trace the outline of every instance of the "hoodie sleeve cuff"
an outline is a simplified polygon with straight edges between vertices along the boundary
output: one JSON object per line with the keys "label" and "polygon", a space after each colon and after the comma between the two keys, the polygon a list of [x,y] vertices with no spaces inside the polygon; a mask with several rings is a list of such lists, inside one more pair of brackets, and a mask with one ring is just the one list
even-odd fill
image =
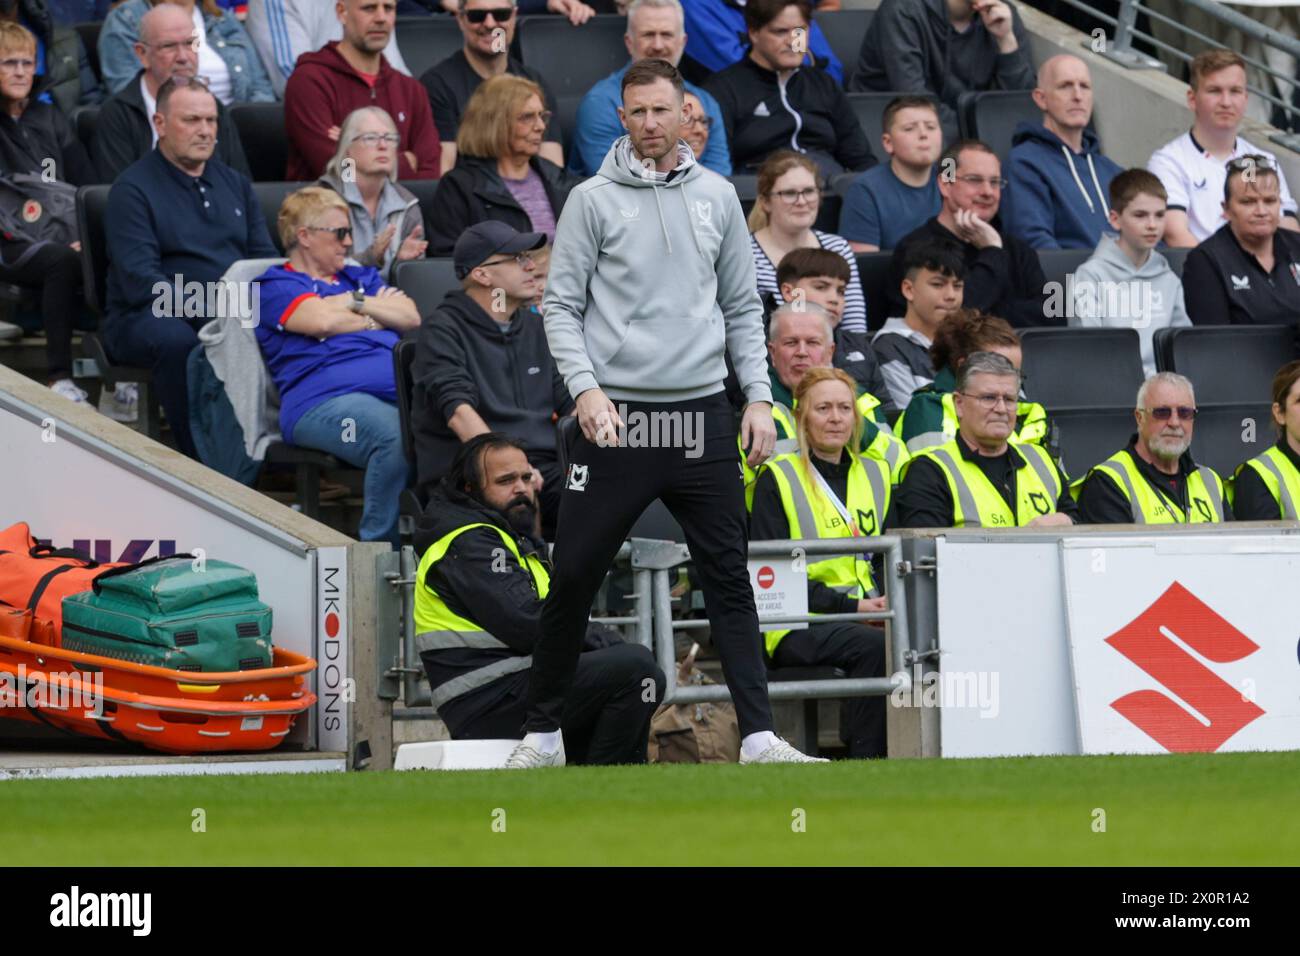
{"label": "hoodie sleeve cuff", "polygon": [[599,388],[599,384],[592,372],[580,372],[573,377],[569,383],[569,391],[575,401],[584,392],[593,389]]}
{"label": "hoodie sleeve cuff", "polygon": [[750,384],[744,388],[747,404],[752,404],[756,402],[766,402],[772,405],[773,399],[770,384],[764,381],[758,381]]}

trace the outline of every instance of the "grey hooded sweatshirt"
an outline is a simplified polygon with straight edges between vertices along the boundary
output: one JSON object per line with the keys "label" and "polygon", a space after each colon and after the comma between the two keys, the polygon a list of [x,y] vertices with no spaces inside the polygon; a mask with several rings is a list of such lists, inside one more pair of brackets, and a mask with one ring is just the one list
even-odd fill
{"label": "grey hooded sweatshirt", "polygon": [[1113,235],[1103,235],[1093,254],[1073,275],[1073,316],[1068,324],[1089,327],[1133,328],[1139,332],[1142,360],[1147,377],[1156,373],[1153,341],[1156,330],[1167,327],[1192,325],[1185,308],[1183,284],[1162,254],[1154,250],[1140,268],[1134,266]]}
{"label": "grey hooded sweatshirt", "polygon": [[644,172],[634,159],[627,136],[614,142],[598,173],[572,190],[559,220],[543,304],[545,327],[552,357],[572,397],[599,386],[614,401],[681,402],[721,392],[727,372],[724,355],[729,351],[747,402],[772,401],[766,363],[761,304],[744,216],[733,186],[720,176],[706,175],[684,143],[679,143],[679,166],[668,176]]}

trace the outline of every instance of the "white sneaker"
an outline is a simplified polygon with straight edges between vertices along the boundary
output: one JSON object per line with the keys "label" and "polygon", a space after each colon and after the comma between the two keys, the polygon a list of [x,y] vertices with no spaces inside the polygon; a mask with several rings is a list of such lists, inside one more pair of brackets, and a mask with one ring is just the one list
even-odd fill
{"label": "white sneaker", "polygon": [[49,386],[52,391],[75,403],[87,403],[88,393],[76,386],[72,379],[64,378],[56,381]]}
{"label": "white sneaker", "polygon": [[800,752],[783,739],[778,737],[775,743],[771,745],[754,757],[748,759],[742,751],[739,763],[743,764],[756,763],[807,763],[830,762],[827,758],[813,757]]}
{"label": "white sneaker", "polygon": [[126,423],[133,422],[138,419],[138,386],[134,383],[121,383],[111,392],[104,390],[101,394],[99,404],[99,410],[108,417],[116,421]]}
{"label": "white sneaker", "polygon": [[20,339],[24,335],[23,330],[20,326],[8,322],[0,321],[0,342]]}
{"label": "white sneaker", "polygon": [[505,764],[505,769],[528,769],[552,766],[559,767],[566,766],[565,754],[562,737],[556,751],[550,752],[540,751],[535,745],[537,735],[529,734],[515,748]]}

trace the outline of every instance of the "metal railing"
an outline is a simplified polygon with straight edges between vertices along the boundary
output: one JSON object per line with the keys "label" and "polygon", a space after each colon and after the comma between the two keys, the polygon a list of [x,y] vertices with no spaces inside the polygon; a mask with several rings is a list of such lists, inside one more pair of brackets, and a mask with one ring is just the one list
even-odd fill
{"label": "metal railing", "polygon": [[[1065,4],[1090,16],[1114,30],[1099,55],[1132,69],[1166,69],[1166,65],[1134,48],[1134,41],[1138,40],[1183,62],[1190,62],[1192,55],[1138,27],[1139,16],[1143,15],[1180,32],[1186,36],[1214,48],[1226,48],[1224,43],[1197,30],[1140,0],[1121,0],[1116,17],[1103,12],[1083,0],[1060,0]],[[1213,0],[1180,0],[1181,4],[1201,12],[1226,26],[1234,29],[1266,46],[1292,56],[1300,66],[1300,40],[1263,25],[1250,17]],[[1253,84],[1248,87],[1251,92],[1283,112],[1286,129],[1300,129],[1300,107]],[[1288,74],[1258,59],[1238,52],[1250,66],[1275,79],[1283,90],[1294,90],[1298,83],[1296,72]],[[1300,134],[1285,133],[1273,136],[1272,140],[1293,150],[1300,151]],[[1092,49],[1092,40],[1085,40],[1083,45]]]}
{"label": "metal railing", "polygon": [[[887,611],[760,618],[760,626],[853,620],[888,621],[894,673],[885,677],[770,682],[768,688],[771,699],[839,698],[861,696],[883,696],[911,686],[910,666],[917,659],[910,642],[901,542],[898,536],[888,535],[864,539],[818,539],[750,542],[750,557],[837,556],[872,552],[885,555],[883,580]],[[730,700],[726,684],[678,686],[674,631],[708,627],[707,620],[673,619],[671,581],[675,570],[692,559],[686,546],[675,542],[633,538],[620,549],[614,567],[631,567],[633,587],[628,599],[635,605],[630,615],[593,617],[592,622],[623,628],[632,640],[652,650],[667,680],[664,703],[695,703]],[[377,666],[381,698],[402,701],[405,706],[393,707],[395,720],[434,717],[429,688],[415,645],[414,604],[417,562],[410,546],[398,552],[382,554],[377,560],[377,574],[389,587],[379,587]]]}

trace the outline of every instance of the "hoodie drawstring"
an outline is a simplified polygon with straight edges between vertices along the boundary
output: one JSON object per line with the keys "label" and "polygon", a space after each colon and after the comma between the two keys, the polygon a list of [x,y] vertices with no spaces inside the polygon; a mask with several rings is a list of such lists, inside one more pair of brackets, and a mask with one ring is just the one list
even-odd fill
{"label": "hoodie drawstring", "polygon": [[667,228],[661,201],[659,195],[660,190],[657,184],[652,184],[651,188],[655,198],[662,231],[667,247],[668,254],[671,256],[673,251],[669,234]]}
{"label": "hoodie drawstring", "polygon": [[690,229],[697,251],[701,258],[705,258],[705,254],[703,248],[701,247],[697,231],[690,221],[690,209],[689,202],[685,194],[685,183],[682,183],[679,190],[683,203],[687,219],[687,223]]}
{"label": "hoodie drawstring", "polygon": [[1109,210],[1104,193],[1100,186],[1091,154],[1088,154],[1087,159],[1094,187],[1097,191],[1097,193],[1102,204],[1103,214],[1108,218]]}

